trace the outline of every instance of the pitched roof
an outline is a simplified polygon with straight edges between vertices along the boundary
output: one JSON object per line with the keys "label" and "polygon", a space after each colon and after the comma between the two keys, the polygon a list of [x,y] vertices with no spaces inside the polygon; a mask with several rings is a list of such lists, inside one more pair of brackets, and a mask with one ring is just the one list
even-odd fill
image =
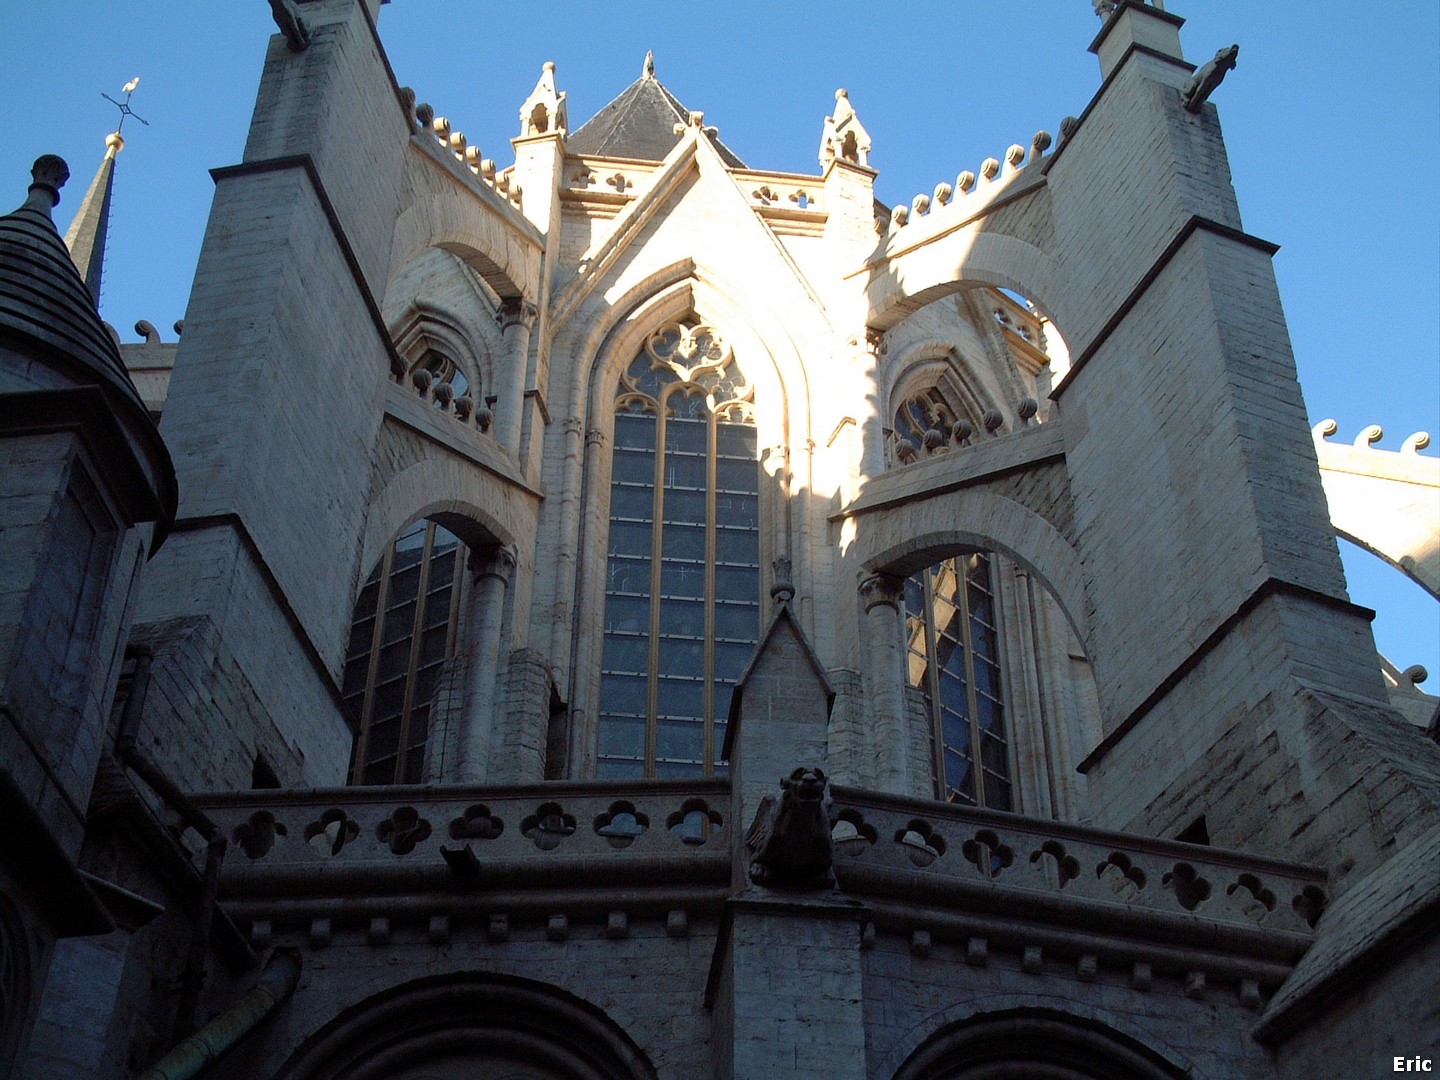
{"label": "pitched roof", "polygon": [[[648,56],[642,77],[629,86],[567,138],[567,151],[574,154],[618,157],[661,162],[681,139],[674,129],[676,124],[688,124],[690,111],[655,77],[653,60]],[[746,168],[744,162],[712,134],[712,142],[724,162],[732,168]]]}

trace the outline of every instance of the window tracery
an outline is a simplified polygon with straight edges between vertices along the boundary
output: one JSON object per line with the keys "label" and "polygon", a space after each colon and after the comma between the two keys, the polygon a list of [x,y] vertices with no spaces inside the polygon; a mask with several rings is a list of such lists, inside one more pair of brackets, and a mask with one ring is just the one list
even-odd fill
{"label": "window tracery", "polygon": [[715,772],[732,690],[759,637],[759,470],[752,390],[726,342],[708,325],[679,321],[658,329],[622,375],[616,395],[597,764],[600,777],[680,776]]}

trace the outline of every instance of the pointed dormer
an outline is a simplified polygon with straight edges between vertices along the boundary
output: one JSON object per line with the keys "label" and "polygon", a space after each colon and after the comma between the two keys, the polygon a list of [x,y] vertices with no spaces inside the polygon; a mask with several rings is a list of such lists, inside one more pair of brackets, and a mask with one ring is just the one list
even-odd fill
{"label": "pointed dormer", "polygon": [[106,152],[65,237],[71,256],[97,307],[99,303],[116,157],[126,144],[118,131],[108,135],[105,140]]}
{"label": "pointed dormer", "polygon": [[[663,161],[679,142],[686,127],[690,126],[692,113],[656,78],[653,51],[646,55],[641,77],[587,121],[570,136],[567,144],[570,154],[611,157],[654,162]],[[724,163],[731,168],[746,168],[744,162],[714,134],[714,129],[707,129],[707,134]]]}

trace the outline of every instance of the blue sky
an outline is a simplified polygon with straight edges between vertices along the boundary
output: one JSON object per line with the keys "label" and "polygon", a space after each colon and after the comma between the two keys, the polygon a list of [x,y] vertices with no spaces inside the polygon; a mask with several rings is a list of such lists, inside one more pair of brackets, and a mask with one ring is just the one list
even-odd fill
{"label": "blue sky", "polygon": [[[875,3],[493,3],[474,0],[397,0],[383,9],[379,27],[397,77],[504,166],[520,108],[546,60],[554,60],[575,127],[639,75],[646,49],[654,49],[658,76],[752,166],[814,173],[821,125],[843,85],[874,139],[878,197],[895,204],[955,176],[1085,107],[1099,85],[1098,62],[1085,50],[1100,27],[1088,0],[962,3],[901,10]],[[1440,14],[1435,0],[1402,0],[1382,6],[1291,0],[1171,0],[1189,59],[1200,63],[1224,44],[1240,43],[1239,65],[1215,94],[1246,230],[1281,244],[1275,263],[1312,423],[1333,416],[1346,442],[1371,422],[1385,427],[1382,447],[1394,449],[1414,430],[1440,435]],[[239,161],[266,45],[274,29],[265,0],[111,2],[0,0],[0,70],[6,71],[10,103],[0,116],[0,203],[20,204],[34,157],[59,152],[74,174],[56,216],[63,229],[94,172],[117,111],[100,96],[141,75],[133,107],[151,126],[128,123],[116,188],[102,312],[130,341],[135,320],[149,319],[170,339],[170,324],[182,317],[213,190],[207,169]],[[1426,689],[1440,689],[1440,605],[1376,559],[1342,544],[1354,600],[1378,609],[1379,647],[1402,667],[1419,661],[1435,673]]]}

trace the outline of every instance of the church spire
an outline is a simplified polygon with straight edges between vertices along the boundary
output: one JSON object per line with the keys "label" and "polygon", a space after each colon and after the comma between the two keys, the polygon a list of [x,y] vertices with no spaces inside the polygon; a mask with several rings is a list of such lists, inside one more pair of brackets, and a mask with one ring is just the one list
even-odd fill
{"label": "church spire", "polygon": [[99,168],[65,236],[66,245],[97,307],[99,303],[106,239],[107,234],[116,155],[124,146],[124,140],[117,130],[106,137],[106,152]]}
{"label": "church spire", "polygon": [[123,86],[124,100],[120,101],[102,92],[102,96],[120,111],[120,120],[116,130],[105,138],[106,153],[65,237],[65,242],[98,311],[116,155],[126,145],[121,134],[126,118],[131,117],[148,127],[148,122],[133,111],[129,103],[140,81],[138,75]]}

